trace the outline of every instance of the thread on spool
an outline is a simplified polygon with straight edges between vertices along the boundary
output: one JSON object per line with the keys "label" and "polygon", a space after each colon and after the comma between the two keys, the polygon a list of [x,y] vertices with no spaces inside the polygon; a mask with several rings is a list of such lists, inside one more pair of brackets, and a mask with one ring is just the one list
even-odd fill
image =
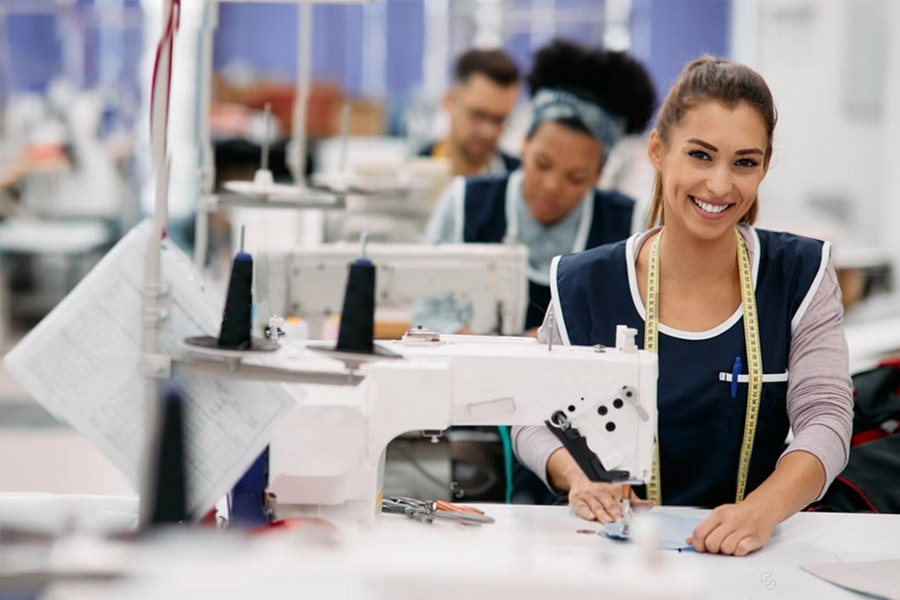
{"label": "thread on spool", "polygon": [[222,348],[242,350],[250,347],[251,343],[252,309],[252,287],[253,261],[251,255],[240,251],[234,258],[229,284],[218,344]]}
{"label": "thread on spool", "polygon": [[153,483],[150,487],[153,495],[151,525],[178,523],[187,519],[187,502],[185,472],[185,453],[182,399],[180,392],[174,386],[170,386],[161,400],[158,431],[152,451],[154,459],[151,475]]}
{"label": "thread on spool", "polygon": [[351,352],[373,353],[376,268],[370,260],[364,258],[360,258],[350,265],[349,273],[341,315],[341,321],[336,350]]}

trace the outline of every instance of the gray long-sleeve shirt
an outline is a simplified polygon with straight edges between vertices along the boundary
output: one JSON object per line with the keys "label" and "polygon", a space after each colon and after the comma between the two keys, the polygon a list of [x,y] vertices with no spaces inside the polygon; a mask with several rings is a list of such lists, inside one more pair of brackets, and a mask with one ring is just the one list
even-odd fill
{"label": "gray long-sleeve shirt", "polygon": [[[829,261],[812,301],[792,334],[788,362],[789,377],[786,401],[786,407],[794,438],[780,458],[791,452],[803,450],[817,457],[825,468],[826,480],[819,498],[847,464],[852,426],[852,399],[846,338],[844,334],[841,295],[833,265]],[[546,464],[551,454],[562,447],[556,437],[544,427],[519,427],[512,428],[512,439],[514,451],[519,460],[533,471],[547,484]],[[539,333],[539,340],[546,342],[548,328],[555,343],[562,343],[558,327],[547,328],[548,321],[554,318],[552,302]],[[752,261],[755,251],[755,236],[749,234],[749,228],[741,228]],[[641,246],[654,231],[649,231],[636,236],[634,257],[638,257]]]}

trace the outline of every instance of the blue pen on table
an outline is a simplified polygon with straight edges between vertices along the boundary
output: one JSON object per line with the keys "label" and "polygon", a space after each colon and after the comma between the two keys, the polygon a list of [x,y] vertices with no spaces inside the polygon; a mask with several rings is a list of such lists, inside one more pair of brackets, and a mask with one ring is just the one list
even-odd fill
{"label": "blue pen on table", "polygon": [[735,360],[732,370],[731,391],[731,398],[737,398],[739,376],[742,370],[740,357],[738,355]]}

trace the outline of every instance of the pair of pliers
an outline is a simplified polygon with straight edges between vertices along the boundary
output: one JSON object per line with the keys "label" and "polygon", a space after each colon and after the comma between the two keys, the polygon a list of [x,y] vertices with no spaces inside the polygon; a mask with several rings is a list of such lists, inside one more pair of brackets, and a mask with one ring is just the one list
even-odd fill
{"label": "pair of pliers", "polygon": [[443,501],[423,501],[402,497],[390,497],[382,502],[382,512],[405,514],[411,518],[425,522],[430,523],[436,518],[455,521],[463,524],[476,525],[495,522],[493,518],[486,515],[482,511],[469,507],[459,507]]}
{"label": "pair of pliers", "polygon": [[451,512],[460,512],[472,514],[482,515],[486,514],[482,510],[469,506],[455,504],[441,500],[428,502],[434,510],[439,510]]}

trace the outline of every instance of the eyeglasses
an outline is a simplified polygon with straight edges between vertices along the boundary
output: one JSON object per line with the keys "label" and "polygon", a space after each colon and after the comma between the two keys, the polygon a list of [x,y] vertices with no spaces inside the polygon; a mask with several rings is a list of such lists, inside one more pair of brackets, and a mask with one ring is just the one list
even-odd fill
{"label": "eyeglasses", "polygon": [[502,128],[507,120],[508,114],[497,114],[489,112],[479,108],[468,105],[462,101],[458,96],[456,101],[458,105],[471,121],[478,125],[490,125],[497,128]]}

